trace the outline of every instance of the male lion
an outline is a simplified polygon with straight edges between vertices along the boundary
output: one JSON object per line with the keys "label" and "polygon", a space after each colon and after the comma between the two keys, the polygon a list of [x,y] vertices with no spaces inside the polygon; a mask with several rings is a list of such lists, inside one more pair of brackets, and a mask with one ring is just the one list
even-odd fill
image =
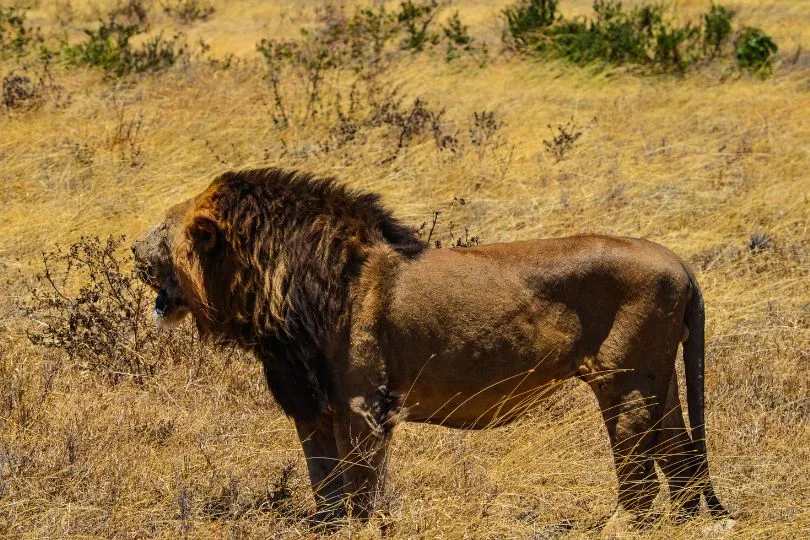
{"label": "male lion", "polygon": [[[268,386],[285,413],[294,420],[307,461],[320,519],[331,520],[347,510],[362,519],[370,515],[383,483],[388,438],[397,421],[426,422],[470,430],[509,423],[544,395],[550,383],[574,376],[586,382],[596,395],[610,437],[619,483],[618,508],[646,517],[658,489],[654,461],[662,468],[682,517],[697,513],[703,493],[712,516],[726,515],[710,483],[704,434],[704,305],[695,278],[669,250],[645,240],[592,235],[488,245],[474,248],[430,250],[381,206],[377,195],[353,192],[329,179],[275,169],[226,172],[197,197],[170,209],[166,220],[133,245],[138,273],[157,293],[155,316],[170,323],[191,312],[203,335],[234,341],[262,360]],[[677,348],[683,341],[690,433],[684,425],[675,370]]]}

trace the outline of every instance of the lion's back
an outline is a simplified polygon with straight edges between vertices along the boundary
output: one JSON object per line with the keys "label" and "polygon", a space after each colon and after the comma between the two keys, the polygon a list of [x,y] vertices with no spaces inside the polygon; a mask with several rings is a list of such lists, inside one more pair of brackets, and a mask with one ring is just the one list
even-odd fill
{"label": "lion's back", "polygon": [[402,277],[406,287],[432,291],[436,297],[441,289],[449,286],[463,297],[469,296],[473,290],[480,296],[490,289],[503,293],[518,284],[531,284],[544,288],[571,285],[588,281],[599,281],[603,286],[632,287],[660,277],[668,277],[683,285],[687,282],[682,261],[666,247],[643,239],[602,235],[579,235],[560,238],[530,240],[482,245],[470,248],[431,250],[408,266]]}
{"label": "lion's back", "polygon": [[664,305],[667,312],[675,312],[683,305],[689,285],[689,278],[680,260],[663,246],[640,239],[592,235],[584,235],[557,239],[537,240],[485,245],[473,248],[431,250],[415,260],[404,264],[392,291],[389,317],[400,332],[417,336],[451,336],[459,340],[480,340],[494,328],[510,328],[520,334],[520,322],[558,327],[565,333],[577,333],[579,313],[591,313],[609,320],[621,306],[635,305],[640,310],[651,310]]}

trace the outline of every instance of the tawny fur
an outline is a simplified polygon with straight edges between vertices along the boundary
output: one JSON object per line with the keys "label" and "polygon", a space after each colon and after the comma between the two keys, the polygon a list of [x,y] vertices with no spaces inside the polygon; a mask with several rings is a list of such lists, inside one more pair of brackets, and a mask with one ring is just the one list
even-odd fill
{"label": "tawny fur", "polygon": [[[217,178],[203,194],[172,209],[165,221],[133,247],[141,274],[155,289],[177,291],[171,302],[188,307],[203,334],[233,341],[253,351],[263,363],[268,385],[284,411],[294,419],[307,459],[320,516],[327,520],[340,514],[343,495],[349,496],[349,512],[368,517],[383,485],[388,437],[401,419],[476,430],[510,422],[537,403],[555,381],[577,376],[591,386],[602,409],[616,460],[620,506],[641,515],[647,512],[658,489],[653,464],[657,460],[669,482],[672,496],[685,516],[697,511],[702,493],[714,515],[725,513],[710,484],[703,427],[703,302],[695,279],[676,256],[661,246],[640,239],[588,236],[498,244],[465,249],[429,250],[382,206],[377,195],[352,192],[331,180],[275,169],[227,173]],[[685,428],[675,372],[676,349],[683,340],[691,433]]]}

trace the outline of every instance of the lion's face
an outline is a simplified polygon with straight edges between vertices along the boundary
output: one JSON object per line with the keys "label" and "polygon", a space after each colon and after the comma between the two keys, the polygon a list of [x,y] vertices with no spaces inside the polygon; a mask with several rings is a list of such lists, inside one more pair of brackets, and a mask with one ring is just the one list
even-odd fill
{"label": "lion's face", "polygon": [[170,208],[165,220],[151,229],[146,235],[136,241],[132,246],[137,276],[157,293],[153,314],[157,322],[162,325],[169,325],[177,323],[190,311],[189,302],[182,292],[174,257],[174,248],[177,237],[182,233],[185,216],[193,206],[194,198]]}

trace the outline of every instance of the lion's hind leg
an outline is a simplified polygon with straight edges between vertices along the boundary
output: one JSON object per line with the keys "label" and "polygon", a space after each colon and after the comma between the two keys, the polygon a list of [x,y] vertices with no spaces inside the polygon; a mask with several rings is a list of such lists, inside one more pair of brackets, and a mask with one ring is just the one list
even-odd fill
{"label": "lion's hind leg", "polygon": [[618,371],[588,382],[596,395],[609,436],[618,480],[618,509],[631,513],[633,519],[643,521],[649,519],[653,501],[659,492],[659,484],[655,470],[653,450],[656,445],[658,434],[657,425],[660,420],[661,404],[656,402],[656,396],[661,394],[665,388],[659,390],[660,385],[652,375],[639,376],[636,372]]}
{"label": "lion's hind leg", "polygon": [[728,514],[719,502],[715,494],[709,477],[706,456],[699,454],[685,425],[678,389],[677,376],[673,373],[670,381],[661,428],[661,433],[656,451],[656,458],[668,481],[671,500],[678,510],[678,519],[683,520],[696,515],[700,508],[701,494],[705,495],[708,508],[714,517],[728,517]]}
{"label": "lion's hind leg", "polygon": [[673,371],[668,390],[661,425],[659,441],[655,451],[655,456],[668,482],[670,493],[670,499],[677,509],[678,519],[683,520],[698,513],[700,505],[700,489],[696,482],[700,457],[696,454],[692,440],[685,426],[682,409],[678,395],[677,376]]}

